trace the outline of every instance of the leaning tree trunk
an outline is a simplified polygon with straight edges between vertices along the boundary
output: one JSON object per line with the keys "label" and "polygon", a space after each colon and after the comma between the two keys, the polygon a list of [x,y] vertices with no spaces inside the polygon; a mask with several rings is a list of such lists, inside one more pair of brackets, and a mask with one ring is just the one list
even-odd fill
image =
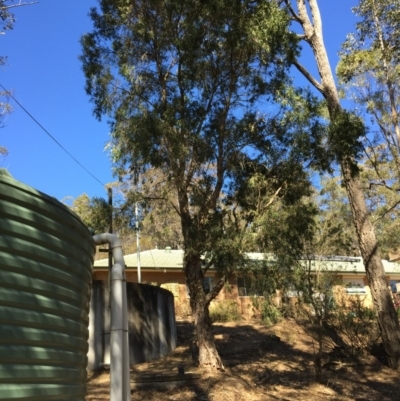
{"label": "leaning tree trunk", "polygon": [[353,177],[349,160],[345,160],[341,163],[343,177],[347,191],[353,215],[353,219],[358,237],[358,242],[365,267],[377,316],[379,327],[389,366],[394,369],[400,368],[400,328],[396,313],[386,279],[384,269],[377,244],[374,228],[369,217],[359,176]]}
{"label": "leaning tree trunk", "polygon": [[[340,163],[343,178],[352,212],[354,225],[357,233],[360,250],[364,263],[367,277],[369,282],[383,343],[390,368],[397,369],[400,365],[400,328],[386,279],[382,261],[378,249],[374,228],[371,222],[367,208],[358,170],[354,168],[356,162],[351,155],[337,155]],[[337,90],[323,40],[322,29],[322,23],[318,7],[317,0],[308,0],[313,21],[310,21],[304,0],[297,0],[297,15],[291,7],[290,10],[295,18],[302,26],[305,40],[310,44],[316,60],[321,81],[319,82],[302,66],[296,62],[296,66],[303,74],[323,95],[327,102],[331,123],[335,123],[342,111]],[[330,145],[341,151],[334,143],[338,138],[332,137]],[[286,0],[286,4],[290,4],[290,0]]]}
{"label": "leaning tree trunk", "polygon": [[201,260],[199,255],[185,254],[184,263],[185,272],[187,284],[190,292],[190,304],[196,332],[196,337],[199,350],[199,366],[214,368],[224,370],[224,366],[216,348],[214,338],[212,327],[212,323],[209,314],[209,303],[206,298],[206,294],[203,285],[203,275],[201,267]]}

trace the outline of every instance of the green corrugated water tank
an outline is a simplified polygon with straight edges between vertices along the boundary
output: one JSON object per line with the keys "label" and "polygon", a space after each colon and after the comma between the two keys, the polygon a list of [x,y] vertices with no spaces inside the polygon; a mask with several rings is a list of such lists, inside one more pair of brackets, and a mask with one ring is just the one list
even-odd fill
{"label": "green corrugated water tank", "polygon": [[88,341],[88,320],[92,269],[95,246],[90,232],[77,216],[57,200],[13,179],[6,170],[0,169],[0,401],[14,400],[36,401],[55,400],[84,401],[86,390],[86,372]]}

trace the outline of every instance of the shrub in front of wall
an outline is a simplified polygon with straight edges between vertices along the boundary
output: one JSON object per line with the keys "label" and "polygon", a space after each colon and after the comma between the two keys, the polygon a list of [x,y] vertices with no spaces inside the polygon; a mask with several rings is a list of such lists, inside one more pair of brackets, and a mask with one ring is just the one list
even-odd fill
{"label": "shrub in front of wall", "polygon": [[213,322],[232,322],[236,321],[241,320],[241,316],[238,310],[236,303],[233,301],[220,301],[222,302],[217,302],[210,305],[210,317]]}
{"label": "shrub in front of wall", "polygon": [[279,309],[274,304],[272,301],[263,297],[253,297],[252,300],[253,306],[257,314],[260,318],[263,324],[269,327],[277,323],[282,319],[282,315]]}

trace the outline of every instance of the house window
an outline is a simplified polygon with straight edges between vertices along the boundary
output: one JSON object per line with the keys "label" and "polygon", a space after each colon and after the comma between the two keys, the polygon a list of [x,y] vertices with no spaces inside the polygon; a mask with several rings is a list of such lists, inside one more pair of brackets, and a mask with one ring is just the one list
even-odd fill
{"label": "house window", "polygon": [[[203,287],[205,291],[205,293],[209,293],[212,289],[214,286],[213,277],[204,277],[203,280]],[[186,292],[187,298],[190,298],[190,293],[188,285],[186,283]]]}
{"label": "house window", "polygon": [[209,293],[212,289],[214,287],[213,282],[213,277],[204,277],[203,280],[203,286],[206,293]]}
{"label": "house window", "polygon": [[400,280],[390,280],[389,283],[392,293],[399,293],[400,291]]}
{"label": "house window", "polygon": [[348,294],[366,294],[366,290],[363,279],[343,279],[343,283],[345,287],[345,292]]}
{"label": "house window", "polygon": [[237,282],[238,292],[239,297],[250,296],[263,296],[263,291],[261,288],[257,288],[257,283],[253,278],[253,280],[249,277],[244,278],[244,277],[240,278],[237,278]]}
{"label": "house window", "polygon": [[243,278],[237,278],[238,295],[242,297],[248,295],[247,293],[246,280]]}

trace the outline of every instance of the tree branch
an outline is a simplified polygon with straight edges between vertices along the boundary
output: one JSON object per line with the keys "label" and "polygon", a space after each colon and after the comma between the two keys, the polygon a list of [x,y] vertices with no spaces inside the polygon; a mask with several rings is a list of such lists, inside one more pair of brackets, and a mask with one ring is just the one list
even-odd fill
{"label": "tree branch", "polygon": [[394,209],[400,204],[400,201],[397,201],[394,205],[387,210],[379,217],[374,221],[373,222],[374,224],[378,221],[382,219],[389,213]]}
{"label": "tree branch", "polygon": [[207,264],[204,268],[202,268],[203,275],[207,274],[206,273],[212,265],[214,260],[214,259],[212,256],[211,258]]}
{"label": "tree branch", "polygon": [[[375,148],[367,136],[366,139],[369,142],[371,151],[373,153],[373,157],[367,150],[368,149],[364,147],[364,152],[366,156],[371,163],[375,172],[380,180],[383,181],[383,180],[380,175],[380,172],[379,172],[376,160],[377,160],[377,156],[375,150]],[[371,185],[370,188],[371,190]]]}
{"label": "tree branch", "polygon": [[301,25],[301,20],[297,13],[294,10],[289,0],[285,0],[284,2],[289,10],[291,15],[292,15],[292,19],[300,23]]}
{"label": "tree branch", "polygon": [[398,192],[400,191],[400,188],[394,188],[386,184],[387,183],[383,180],[382,179],[382,183],[371,182],[369,186],[369,190],[371,190],[373,186],[378,186],[383,187],[391,191]]}
{"label": "tree branch", "polygon": [[279,194],[282,189],[286,183],[285,181],[276,191],[271,197],[267,204],[263,207],[263,210],[266,210],[274,201]]}
{"label": "tree branch", "polygon": [[307,69],[296,60],[293,63],[295,66],[310,83],[318,90],[324,95],[324,89],[321,83],[316,80]]}
{"label": "tree branch", "polygon": [[178,216],[181,216],[180,210],[177,206],[173,205],[175,204],[171,201],[169,202],[173,209],[177,212]]}
{"label": "tree branch", "polygon": [[298,20],[302,26],[305,33],[308,38],[311,38],[314,32],[314,28],[313,25],[310,20],[308,15],[305,3],[305,0],[297,0],[297,4],[298,12],[297,17],[298,15]]}
{"label": "tree branch", "polygon": [[322,22],[320,13],[318,5],[316,1],[317,0],[308,0],[310,7],[313,23],[314,30],[320,35],[322,36]]}
{"label": "tree branch", "polygon": [[38,1],[27,3],[22,3],[22,1],[21,1],[17,4],[4,6],[0,6],[0,9],[3,10],[17,7],[31,5],[39,3]]}
{"label": "tree branch", "polygon": [[221,278],[218,282],[213,288],[206,296],[206,305],[209,305],[212,300],[217,296],[225,284],[226,281],[225,278]]}

